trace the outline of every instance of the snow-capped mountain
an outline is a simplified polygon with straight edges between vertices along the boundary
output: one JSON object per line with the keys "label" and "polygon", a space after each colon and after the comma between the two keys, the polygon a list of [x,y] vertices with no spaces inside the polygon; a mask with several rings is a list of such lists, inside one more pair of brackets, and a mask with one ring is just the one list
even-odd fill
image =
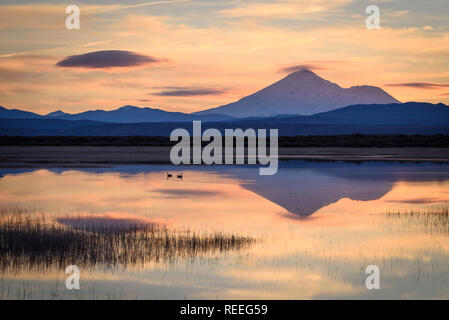
{"label": "snow-capped mountain", "polygon": [[324,79],[307,69],[304,69],[290,74],[281,80],[263,89],[236,102],[226,105],[198,112],[195,114],[222,114],[238,118],[258,116],[256,117],[263,117],[284,114],[290,114],[309,115],[329,111],[351,105],[358,104],[380,104],[397,103],[397,100],[380,88],[371,86],[356,86],[348,88],[343,88],[336,84]]}

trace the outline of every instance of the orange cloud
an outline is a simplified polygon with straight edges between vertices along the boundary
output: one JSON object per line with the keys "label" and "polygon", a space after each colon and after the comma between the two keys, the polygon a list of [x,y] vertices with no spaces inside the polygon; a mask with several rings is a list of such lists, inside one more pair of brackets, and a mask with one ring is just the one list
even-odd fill
{"label": "orange cloud", "polygon": [[[209,23],[198,15],[172,15],[165,10],[163,15],[129,14],[142,11],[118,10],[121,6],[82,6],[82,30],[71,32],[65,30],[61,14],[66,9],[62,6],[41,7],[37,6],[3,6],[0,15],[0,28],[2,28],[2,14],[18,19],[5,18],[3,27],[21,27],[24,31],[16,31],[27,39],[27,54],[54,57],[49,59],[24,59],[20,62],[0,55],[0,91],[2,95],[1,105],[19,107],[26,110],[45,113],[59,109],[69,112],[78,112],[97,107],[112,109],[120,107],[123,99],[131,100],[138,104],[148,93],[150,87],[174,87],[185,88],[184,92],[155,95],[151,99],[152,107],[173,111],[192,112],[233,102],[280,79],[279,70],[286,72],[296,67],[320,68],[320,75],[344,87],[362,84],[378,86],[407,83],[447,83],[449,76],[447,56],[449,40],[444,28],[394,28],[385,24],[378,30],[366,30],[363,16],[346,18],[344,7],[348,2],[315,0],[262,3],[235,2],[232,9],[221,10],[217,7],[209,11],[213,23]],[[148,53],[155,57],[170,57],[170,61],[148,64],[152,67],[70,68],[63,70],[54,66],[61,57],[85,53],[86,46],[98,50],[114,50],[117,45],[131,52]],[[393,86],[390,93],[402,102],[412,100],[449,103],[449,96],[408,86]],[[338,23],[321,20],[320,24],[306,24],[307,28],[294,27],[290,24],[269,23],[272,19],[299,19],[317,15],[334,15],[339,17]],[[53,14],[55,24],[42,30],[34,25],[41,22],[28,15],[41,9],[45,22]],[[1,33],[0,40],[14,47],[17,40],[8,33]],[[400,14],[394,19],[409,19],[409,14]],[[219,88],[234,88],[221,92],[208,91]],[[190,88],[205,89],[206,91],[187,92]],[[34,35],[31,39],[27,34],[31,29]],[[25,90],[35,90],[26,94],[19,94]],[[293,10],[290,14],[283,7]]]}

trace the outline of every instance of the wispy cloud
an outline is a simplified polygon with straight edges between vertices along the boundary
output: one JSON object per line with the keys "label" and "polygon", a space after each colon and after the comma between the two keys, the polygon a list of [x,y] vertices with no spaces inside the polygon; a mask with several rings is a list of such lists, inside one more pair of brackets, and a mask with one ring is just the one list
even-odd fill
{"label": "wispy cloud", "polygon": [[154,101],[150,99],[149,99],[139,99],[136,101],[143,103],[150,103]]}
{"label": "wispy cloud", "polygon": [[94,41],[86,43],[80,46],[83,47],[87,47],[85,48],[89,47],[102,46],[108,44],[112,42],[112,40],[104,40],[100,41]]}
{"label": "wispy cloud", "polygon": [[102,7],[89,12],[90,13],[104,13],[109,12],[126,9],[130,9],[142,7],[158,5],[171,4],[182,3],[191,2],[191,0],[168,0],[164,1],[158,1],[148,2],[132,5],[124,6],[126,5],[114,6],[116,5],[106,6]]}
{"label": "wispy cloud", "polygon": [[427,82],[413,82],[409,83],[405,83],[391,84],[386,84],[386,86],[395,87],[406,87],[422,89],[436,89],[445,87],[449,87],[449,84],[442,84]]}
{"label": "wispy cloud", "polygon": [[335,13],[335,10],[344,6],[353,1],[354,0],[304,0],[302,1],[292,0],[283,1],[263,2],[248,3],[247,1],[233,8],[221,10],[220,13],[224,16],[234,18],[276,18],[280,19],[287,18],[296,18],[306,16],[310,19],[312,14],[323,13],[328,14],[331,12]]}
{"label": "wispy cloud", "polygon": [[222,94],[228,91],[227,89],[211,88],[189,87],[155,87],[155,89],[164,89],[162,90],[151,94],[153,95],[159,96],[176,97],[198,96],[207,95],[217,95]]}
{"label": "wispy cloud", "polygon": [[161,1],[147,2],[139,4],[128,6],[123,6],[122,8],[124,9],[129,8],[133,8],[146,6],[157,5],[166,4],[170,4],[186,2],[191,2],[191,0],[168,0],[166,1]]}

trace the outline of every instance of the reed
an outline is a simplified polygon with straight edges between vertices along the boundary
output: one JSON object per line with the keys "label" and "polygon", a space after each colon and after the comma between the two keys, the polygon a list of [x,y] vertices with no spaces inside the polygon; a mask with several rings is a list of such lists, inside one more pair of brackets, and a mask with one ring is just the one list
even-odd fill
{"label": "reed", "polygon": [[399,223],[408,228],[412,226],[424,228],[427,232],[434,233],[449,233],[449,206],[443,207],[431,207],[419,210],[407,210],[399,212],[391,212],[387,213],[388,221],[390,223]]}
{"label": "reed", "polygon": [[16,210],[0,210],[0,272],[5,272],[54,268],[64,268],[69,265],[74,264],[80,267],[89,268],[100,266],[107,268],[119,267],[142,266],[149,262],[159,262],[172,263],[181,259],[192,259],[217,253],[243,249],[251,245],[255,240],[251,238],[233,234],[215,233],[197,233],[186,230],[179,230],[157,225],[152,225],[144,227],[140,225],[122,227],[112,226],[103,226],[99,229],[89,228],[72,228],[64,225],[42,214],[16,209]]}

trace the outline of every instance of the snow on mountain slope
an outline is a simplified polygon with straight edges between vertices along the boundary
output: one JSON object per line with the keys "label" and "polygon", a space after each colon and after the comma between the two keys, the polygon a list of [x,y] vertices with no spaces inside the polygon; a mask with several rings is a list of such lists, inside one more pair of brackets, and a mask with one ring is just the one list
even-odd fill
{"label": "snow on mountain slope", "polygon": [[195,114],[207,114],[211,113],[220,114],[236,117],[269,116],[283,114],[292,114],[309,115],[332,110],[355,104],[378,104],[397,103],[398,101],[380,88],[371,86],[355,86],[347,89],[343,88],[336,84],[324,79],[307,69],[304,69],[290,74],[281,80],[263,89],[236,102],[227,105],[198,112]]}

